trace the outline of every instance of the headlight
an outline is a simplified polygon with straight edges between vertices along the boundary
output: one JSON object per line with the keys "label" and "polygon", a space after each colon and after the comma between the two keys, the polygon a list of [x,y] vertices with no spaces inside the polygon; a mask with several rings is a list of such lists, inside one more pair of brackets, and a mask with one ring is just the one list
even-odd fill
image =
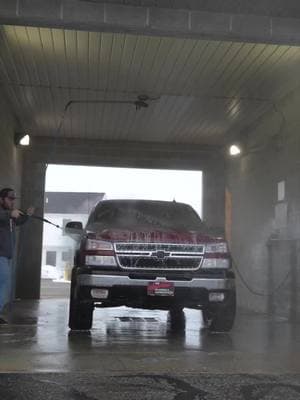
{"label": "headlight", "polygon": [[86,244],[86,250],[103,250],[108,251],[113,250],[113,245],[111,242],[101,241],[102,240],[87,239]]}
{"label": "headlight", "polygon": [[222,242],[218,243],[211,243],[206,245],[205,252],[208,253],[228,253],[228,247],[226,242]]}

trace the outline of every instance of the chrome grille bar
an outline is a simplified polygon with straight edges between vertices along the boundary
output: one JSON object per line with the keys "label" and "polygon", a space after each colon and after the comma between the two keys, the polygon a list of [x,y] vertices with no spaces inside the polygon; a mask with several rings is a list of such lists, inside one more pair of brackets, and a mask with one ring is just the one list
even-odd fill
{"label": "chrome grille bar", "polygon": [[114,244],[118,264],[122,269],[129,270],[171,270],[194,271],[200,268],[203,259],[204,249],[204,245],[198,244],[181,244],[159,243],[116,243]]}
{"label": "chrome grille bar", "polygon": [[180,244],[158,243],[115,243],[115,251],[124,253],[125,252],[134,252],[138,251],[149,252],[161,250],[173,252],[179,253],[177,252],[184,253],[189,252],[203,254],[204,252],[204,244]]}

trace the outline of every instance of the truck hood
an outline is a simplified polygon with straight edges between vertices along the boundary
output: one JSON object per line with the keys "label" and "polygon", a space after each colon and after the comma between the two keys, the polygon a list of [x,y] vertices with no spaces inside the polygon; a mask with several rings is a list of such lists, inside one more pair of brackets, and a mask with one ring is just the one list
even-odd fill
{"label": "truck hood", "polygon": [[210,242],[220,242],[225,240],[219,237],[215,237],[205,234],[201,232],[191,231],[186,231],[182,232],[176,231],[162,231],[158,230],[154,231],[126,230],[111,229],[107,229],[100,232],[87,232],[88,237],[94,238],[100,240],[105,240],[115,242],[135,242],[142,243],[140,242],[153,243],[184,243],[189,244],[191,243],[198,244]]}

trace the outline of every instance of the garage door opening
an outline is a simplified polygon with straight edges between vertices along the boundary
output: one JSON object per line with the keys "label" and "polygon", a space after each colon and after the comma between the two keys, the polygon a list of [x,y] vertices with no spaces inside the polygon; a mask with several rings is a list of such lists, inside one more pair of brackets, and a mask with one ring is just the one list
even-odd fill
{"label": "garage door opening", "polygon": [[46,173],[44,217],[61,228],[57,228],[48,224],[44,224],[43,233],[43,241],[41,285],[41,298],[68,297],[70,276],[76,244],[74,240],[65,234],[64,227],[70,221],[81,221],[85,226],[90,212],[96,203],[104,199],[134,199],[163,200],[181,202],[191,205],[201,218],[202,216],[202,171],[166,170],[105,167],[75,166],[59,165],[49,165]]}

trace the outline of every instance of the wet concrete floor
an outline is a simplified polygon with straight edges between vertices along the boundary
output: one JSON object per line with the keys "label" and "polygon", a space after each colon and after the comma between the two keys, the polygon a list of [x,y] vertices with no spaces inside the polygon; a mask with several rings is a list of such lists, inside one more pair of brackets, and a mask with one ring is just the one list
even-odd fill
{"label": "wet concrete floor", "polygon": [[201,372],[262,373],[293,373],[300,372],[300,324],[292,324],[284,320],[274,320],[262,315],[239,313],[233,330],[228,334],[211,334],[204,328],[200,311],[186,309],[185,329],[172,329],[167,312],[121,308],[95,309],[93,329],[89,332],[70,333],[67,326],[68,316],[68,299],[47,299],[34,302],[29,301],[15,302],[10,325],[0,326],[0,371],[70,371],[129,372],[154,372],[165,373],[171,371]]}
{"label": "wet concrete floor", "polygon": [[[49,392],[54,391],[56,399],[155,399],[217,399],[232,398],[243,399],[282,398],[281,393],[290,393],[290,397],[284,395],[286,399],[300,399],[300,332],[300,324],[293,324],[281,319],[272,319],[266,316],[239,312],[233,331],[228,334],[210,334],[204,326],[200,311],[185,310],[185,326],[178,330],[172,326],[167,312],[139,310],[123,308],[95,309],[93,329],[89,332],[70,333],[67,327],[68,299],[46,299],[37,302],[25,301],[14,303],[10,325],[0,327],[0,399],[38,399],[48,382]],[[22,392],[16,390],[22,384]],[[224,398],[224,389],[229,392]],[[144,389],[147,394],[141,394]]]}

